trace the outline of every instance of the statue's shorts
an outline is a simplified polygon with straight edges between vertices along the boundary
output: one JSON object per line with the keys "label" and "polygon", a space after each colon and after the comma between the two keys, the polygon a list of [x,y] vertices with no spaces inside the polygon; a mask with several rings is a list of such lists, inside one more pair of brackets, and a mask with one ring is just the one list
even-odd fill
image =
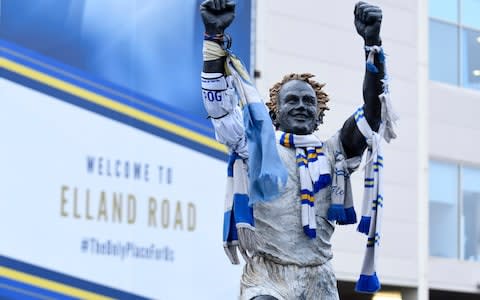
{"label": "statue's shorts", "polygon": [[302,267],[297,265],[291,264],[284,265],[276,263],[261,256],[254,256],[251,261],[245,265],[240,284],[241,294],[240,299],[247,300],[260,295],[269,295],[281,300],[339,300],[336,279],[330,261],[318,266],[310,266]]}

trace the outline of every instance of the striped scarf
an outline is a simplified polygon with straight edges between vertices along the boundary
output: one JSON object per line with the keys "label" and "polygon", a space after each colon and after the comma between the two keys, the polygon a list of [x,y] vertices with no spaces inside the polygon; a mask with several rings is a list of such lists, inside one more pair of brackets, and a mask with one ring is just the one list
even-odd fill
{"label": "striped scarf", "polygon": [[366,138],[368,148],[366,158],[364,186],[364,192],[362,210],[362,217],[357,229],[358,231],[367,235],[367,243],[360,278],[357,283],[356,290],[363,292],[376,292],[380,287],[380,283],[376,274],[376,263],[378,251],[375,250],[380,245],[381,229],[381,219],[383,212],[382,177],[383,159],[381,145],[381,136],[371,129],[364,115],[363,108],[359,108],[355,114],[355,120],[358,128]]}
{"label": "striped scarf", "polygon": [[365,292],[372,293],[378,291],[381,285],[376,273],[377,259],[381,236],[381,227],[384,201],[383,194],[383,157],[381,145],[382,138],[389,142],[397,136],[394,130],[394,125],[398,118],[391,103],[388,83],[388,79],[385,62],[385,55],[381,46],[366,46],[367,55],[366,70],[377,74],[378,70],[374,65],[374,55],[378,54],[379,62],[384,64],[383,93],[378,96],[381,103],[381,122],[378,133],[372,130],[365,117],[363,108],[358,109],[354,116],[357,127],[365,138],[368,146],[366,158],[365,172],[364,191],[361,220],[358,226],[358,231],[367,235],[367,243],[360,277],[356,285],[355,290],[359,292]]}
{"label": "striped scarf", "polygon": [[260,242],[255,231],[252,205],[257,202],[268,201],[276,198],[287,181],[287,173],[278,155],[275,143],[274,131],[269,114],[246,69],[238,58],[215,42],[209,41],[204,41],[203,56],[205,61],[226,57],[225,71],[226,77],[219,73],[202,73],[202,88],[204,96],[204,106],[211,118],[217,140],[229,147],[230,157],[228,165],[227,190],[225,204],[223,236],[224,248],[228,257],[233,264],[239,264],[237,249],[241,253],[246,261],[250,260],[249,253],[255,252]]}
{"label": "striped scarf", "polygon": [[253,212],[253,208],[249,206],[248,181],[247,165],[244,160],[235,152],[230,155],[227,171],[227,185],[225,203],[223,238],[224,250],[232,264],[239,264],[237,248],[245,259],[248,260],[246,250],[254,250],[256,241],[256,235],[250,233],[255,231]]}
{"label": "striped scarf", "polygon": [[316,236],[316,222],[314,204],[314,195],[322,189],[330,185],[331,181],[330,168],[329,162],[323,151],[323,144],[314,134],[306,135],[298,135],[277,131],[277,139],[281,145],[290,148],[294,148],[296,153],[296,161],[299,172],[300,180],[301,217],[304,233],[313,240]]}

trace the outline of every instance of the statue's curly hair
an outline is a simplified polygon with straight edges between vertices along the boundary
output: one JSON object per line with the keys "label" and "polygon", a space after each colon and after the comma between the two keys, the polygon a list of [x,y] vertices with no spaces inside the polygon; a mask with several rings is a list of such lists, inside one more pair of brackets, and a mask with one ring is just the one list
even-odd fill
{"label": "statue's curly hair", "polygon": [[325,85],[325,83],[319,83],[312,79],[313,75],[309,73],[295,74],[297,73],[290,73],[292,74],[285,75],[281,81],[274,84],[270,90],[269,96],[270,100],[266,104],[269,110],[269,113],[273,123],[278,130],[279,124],[277,119],[278,111],[278,101],[279,93],[283,85],[288,82],[294,80],[299,80],[304,81],[312,87],[315,92],[317,100],[317,106],[318,114],[317,125],[323,123],[323,118],[325,110],[329,110],[326,104],[329,100],[328,96],[322,89]]}

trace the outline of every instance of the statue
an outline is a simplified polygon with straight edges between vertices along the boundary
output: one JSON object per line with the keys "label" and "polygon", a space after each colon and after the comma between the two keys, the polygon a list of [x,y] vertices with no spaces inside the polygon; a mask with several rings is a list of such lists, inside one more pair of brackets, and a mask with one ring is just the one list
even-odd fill
{"label": "statue", "polygon": [[[253,201],[252,219],[245,218],[238,223],[233,239],[238,235],[238,243],[226,243],[226,252],[233,263],[238,263],[236,252],[231,249],[237,245],[246,262],[241,280],[241,299],[265,300],[270,299],[339,299],[335,276],[330,262],[332,255],[330,240],[336,224],[353,224],[357,222],[352,200],[349,176],[359,165],[364,152],[368,147],[365,186],[364,205],[358,230],[368,236],[367,249],[361,276],[356,288],[361,292],[375,292],[380,286],[375,270],[375,248],[379,242],[380,211],[383,206],[383,199],[379,183],[383,164],[379,142],[381,136],[388,141],[395,137],[392,124],[397,118],[390,106],[386,81],[382,43],[380,36],[382,13],[381,8],[360,1],[354,7],[354,21],[357,32],[364,39],[367,62],[363,88],[364,105],[348,118],[337,134],[323,142],[314,132],[322,122],[329,98],[322,88],[324,84],[316,82],[311,74],[288,74],[270,89],[270,100],[266,104],[275,129],[274,137],[275,147],[271,153],[273,157],[277,155],[286,171],[286,182],[284,188],[276,192],[274,183],[270,182],[263,187],[277,195],[268,201]],[[218,140],[228,146],[232,155],[229,165],[229,177],[234,172],[244,176],[232,193],[236,194],[243,211],[248,211],[240,196],[252,194],[254,186],[249,191],[244,180],[254,180],[257,167],[254,163],[247,169],[246,165],[235,163],[253,159],[250,144],[258,145],[254,138],[262,139],[261,146],[269,142],[265,136],[252,134],[242,121],[240,108],[232,95],[235,93],[247,98],[257,97],[256,91],[236,61],[225,49],[231,41],[224,32],[234,19],[235,4],[227,0],[208,0],[203,2],[200,8],[205,28],[204,61],[202,80],[205,107],[214,126]],[[258,112],[244,110],[244,114],[255,119]],[[248,237],[245,228],[254,230],[255,238]],[[264,154],[263,159],[271,159]]]}

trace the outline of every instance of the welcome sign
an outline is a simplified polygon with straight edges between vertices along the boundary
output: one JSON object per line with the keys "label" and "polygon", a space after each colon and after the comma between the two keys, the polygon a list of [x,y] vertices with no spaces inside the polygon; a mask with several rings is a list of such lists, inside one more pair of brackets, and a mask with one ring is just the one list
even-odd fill
{"label": "welcome sign", "polygon": [[[77,53],[62,53],[62,46],[80,42],[60,37],[55,45],[48,47],[33,35],[43,35],[45,43],[60,21],[55,15],[50,22],[44,17],[45,10],[67,12],[62,32],[68,36],[70,25],[72,36],[85,37],[89,31],[85,26],[104,12],[106,0],[95,9],[97,1],[36,1],[44,5],[31,4],[20,10],[18,1],[2,1],[1,41],[0,118],[0,163],[2,170],[0,177],[0,296],[7,299],[145,299],[233,299],[238,293],[239,267],[231,266],[222,249],[222,227],[224,188],[226,180],[225,148],[214,140],[208,121],[194,114],[195,109],[184,109],[183,96],[167,101],[161,96],[192,89],[201,108],[199,81],[201,51],[189,59],[197,63],[187,72],[195,74],[190,82],[186,79],[180,87],[165,79],[160,82],[170,92],[158,93],[139,83],[151,74],[146,68],[138,68],[134,78],[128,79],[116,65],[136,60],[133,54],[125,55],[117,51],[117,58],[98,70],[88,67],[103,48],[88,44],[92,49]],[[120,17],[127,8],[134,14],[146,16],[150,10],[176,12],[175,17],[189,23],[183,26],[192,32],[202,32],[200,20],[193,15],[198,6],[198,1],[147,1],[140,7],[130,6],[137,1],[117,1],[111,6]],[[250,25],[250,3],[244,0],[236,17]],[[168,28],[168,23],[157,19],[157,25],[170,33],[182,28]],[[18,14],[29,12],[31,19],[30,27],[28,18],[16,23]],[[201,48],[202,38],[190,40],[190,48]],[[161,69],[166,77],[173,76],[169,65]],[[88,33],[99,38],[107,28]],[[249,41],[249,31],[237,34]],[[36,26],[36,18],[44,20],[46,25]],[[123,35],[111,26],[112,36]],[[121,32],[130,31],[127,23]],[[162,50],[155,54],[162,57]]]}

